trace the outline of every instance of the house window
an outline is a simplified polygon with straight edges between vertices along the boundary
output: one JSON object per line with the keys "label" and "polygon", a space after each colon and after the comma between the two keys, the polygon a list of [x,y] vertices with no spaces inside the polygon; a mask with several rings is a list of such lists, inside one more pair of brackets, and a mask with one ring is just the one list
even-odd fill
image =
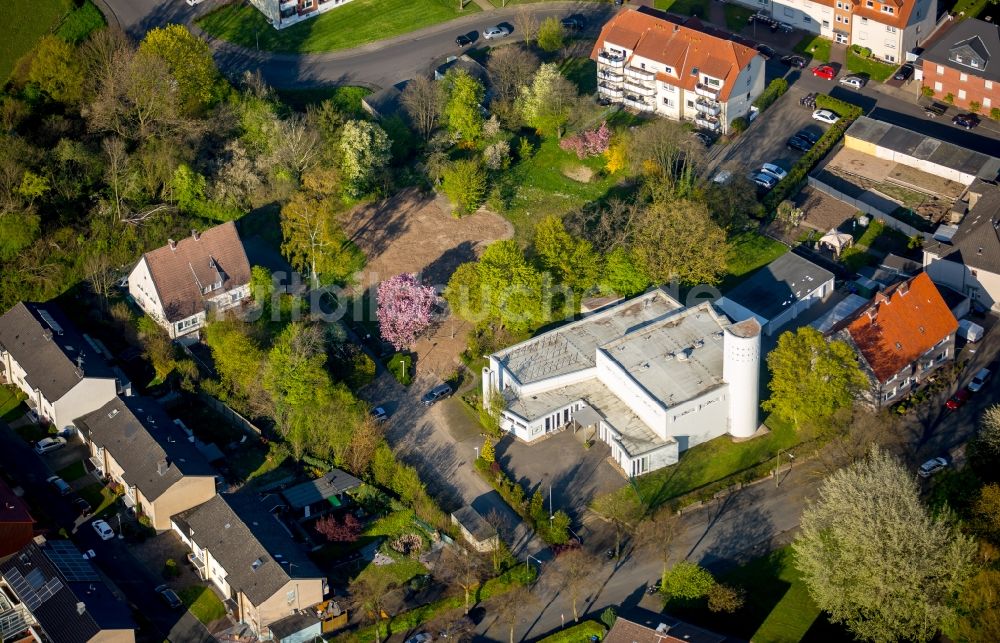
{"label": "house window", "polygon": [[895,62],[896,60],[894,55],[885,55],[884,58],[887,62]]}
{"label": "house window", "polygon": [[937,80],[934,84],[934,89],[936,92],[943,91],[943,87],[942,82],[938,81]]}
{"label": "house window", "polygon": [[976,59],[971,59],[969,65],[975,68],[979,68],[979,61]]}
{"label": "house window", "polygon": [[839,9],[843,9],[843,3],[839,0],[836,3],[836,7]]}
{"label": "house window", "polygon": [[827,20],[823,20],[822,23],[822,27],[825,29],[830,27],[830,22]]}
{"label": "house window", "polygon": [[286,601],[289,605],[290,604],[294,603],[296,598],[296,589],[295,591],[294,589],[286,593]]}
{"label": "house window", "polygon": [[304,0],[303,7],[303,9],[311,9],[314,5],[314,0]]}
{"label": "house window", "polygon": [[714,87],[719,87],[721,83],[719,80],[711,78],[706,77],[705,80],[708,85]]}
{"label": "house window", "polygon": [[958,98],[961,99],[965,99],[966,97],[966,92],[963,88],[958,91]]}
{"label": "house window", "polygon": [[989,80],[985,80],[984,85],[985,89],[990,90],[993,88],[993,82]]}
{"label": "house window", "polygon": [[882,12],[889,14],[894,14],[894,8],[890,6],[886,5],[882,5]]}
{"label": "house window", "polygon": [[672,75],[675,75],[674,69],[673,68],[669,66],[665,66],[665,72]]}
{"label": "house window", "polygon": [[982,106],[985,108],[989,108],[992,106],[991,103],[991,99],[988,97],[984,97],[982,102]]}
{"label": "house window", "polygon": [[687,103],[687,107],[690,108],[694,108],[694,101],[690,100],[688,100]]}
{"label": "house window", "polygon": [[866,5],[868,8],[872,8],[874,7],[874,3],[873,0],[867,0]]}
{"label": "house window", "polygon": [[862,17],[861,20],[861,24],[863,25],[867,25],[868,23],[868,19],[864,17]]}
{"label": "house window", "polygon": [[889,49],[895,49],[896,47],[896,43],[891,41],[886,40],[888,41],[885,41],[885,47]]}
{"label": "house window", "polygon": [[676,87],[672,85],[664,84],[664,88],[667,93],[676,93]]}
{"label": "house window", "polygon": [[664,97],[663,99],[663,103],[666,107],[671,108],[675,107],[674,106],[674,102],[668,98]]}
{"label": "house window", "polygon": [[960,73],[960,82],[966,82],[968,79],[968,75],[965,73]]}
{"label": "house window", "polygon": [[939,64],[940,65],[936,65],[936,73],[940,75],[944,73],[944,68],[943,66]]}
{"label": "house window", "polygon": [[811,17],[807,15],[804,15],[803,18],[803,22],[806,23],[811,23],[812,21]]}
{"label": "house window", "polygon": [[896,33],[896,28],[892,26],[886,26],[886,31],[889,33]]}

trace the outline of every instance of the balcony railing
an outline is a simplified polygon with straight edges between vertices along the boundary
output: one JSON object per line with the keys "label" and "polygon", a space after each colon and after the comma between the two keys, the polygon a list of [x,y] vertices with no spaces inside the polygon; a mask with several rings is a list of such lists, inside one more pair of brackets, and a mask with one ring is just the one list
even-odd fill
{"label": "balcony railing", "polygon": [[612,82],[622,82],[624,79],[624,75],[613,70],[603,69],[598,72],[598,75],[601,80]]}
{"label": "balcony railing", "polygon": [[721,126],[720,121],[716,118],[698,115],[695,119],[695,124],[699,127],[714,131],[719,130]]}
{"label": "balcony railing", "polygon": [[605,65],[619,68],[624,67],[625,61],[625,55],[617,55],[602,51],[598,56],[598,62]]}
{"label": "balcony railing", "polygon": [[707,86],[699,82],[694,89],[697,95],[716,100],[718,99],[720,88]]}
{"label": "balcony railing", "polygon": [[188,552],[187,557],[190,564],[195,567],[201,580],[207,580],[208,576],[206,566],[204,561],[196,556],[193,552]]}
{"label": "balcony railing", "polygon": [[655,78],[655,73],[651,71],[639,69],[634,67],[628,66],[630,67],[625,68],[625,74],[627,77],[649,82]]}
{"label": "balcony railing", "polygon": [[721,106],[714,101],[709,101],[699,98],[695,103],[695,107],[700,112],[712,116],[718,116],[721,111]]}
{"label": "balcony railing", "polygon": [[598,92],[602,95],[617,98],[621,98],[624,94],[622,89],[610,86],[604,83],[598,84]]}
{"label": "balcony railing", "polygon": [[655,94],[655,88],[635,84],[634,82],[626,81],[624,84],[624,89],[632,93],[642,96],[651,96]]}
{"label": "balcony railing", "polygon": [[634,97],[629,97],[624,99],[624,104],[628,107],[642,111],[654,111],[654,105],[650,103],[645,102]]}

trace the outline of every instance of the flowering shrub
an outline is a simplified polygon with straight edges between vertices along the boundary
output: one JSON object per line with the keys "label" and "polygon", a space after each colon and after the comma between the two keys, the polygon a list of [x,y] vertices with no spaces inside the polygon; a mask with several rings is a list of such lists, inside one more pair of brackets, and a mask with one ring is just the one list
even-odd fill
{"label": "flowering shrub", "polygon": [[562,139],[559,144],[563,150],[575,152],[579,159],[585,158],[602,154],[608,149],[611,138],[611,132],[605,121],[598,128],[577,133]]}
{"label": "flowering shrub", "polygon": [[380,283],[377,290],[377,315],[381,336],[399,351],[411,345],[430,323],[432,310],[437,300],[436,294],[433,287],[421,285],[413,274],[401,274]]}

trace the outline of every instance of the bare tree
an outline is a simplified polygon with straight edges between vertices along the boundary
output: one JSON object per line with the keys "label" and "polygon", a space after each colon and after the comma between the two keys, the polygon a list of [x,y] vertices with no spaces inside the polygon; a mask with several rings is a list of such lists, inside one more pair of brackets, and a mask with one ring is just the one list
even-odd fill
{"label": "bare tree", "polygon": [[86,280],[92,291],[98,298],[101,309],[106,312],[108,308],[108,301],[115,284],[115,274],[106,254],[102,252],[91,252],[84,259],[84,272],[86,276]]}
{"label": "bare tree", "polygon": [[891,452],[898,453],[904,449],[906,440],[897,416],[887,411],[873,412],[866,407],[856,406],[841,409],[834,414],[825,430],[829,439],[826,447],[820,452],[818,460],[822,463],[827,472],[831,474],[843,467],[864,459],[873,446],[878,445]]}
{"label": "bare tree", "polygon": [[396,587],[396,581],[388,574],[376,570],[372,573],[363,573],[350,585],[348,589],[354,609],[363,613],[375,626],[375,643],[381,643],[381,622],[385,613],[387,594]]}
{"label": "bare tree", "polygon": [[528,85],[539,66],[539,60],[533,53],[519,45],[513,45],[492,49],[487,64],[487,69],[498,100],[513,101],[517,96],[523,86]]}
{"label": "bare tree", "polygon": [[[507,556],[506,543],[510,536],[510,522],[507,517],[499,512],[494,508],[484,517],[485,521],[493,528],[496,533],[497,539],[496,545],[491,549],[490,553],[494,572],[499,573],[502,562]],[[496,397],[502,399],[497,393]]]}
{"label": "bare tree", "polygon": [[558,578],[562,586],[569,595],[573,609],[574,621],[579,621],[578,604],[579,600],[588,587],[593,587],[593,573],[600,563],[594,555],[581,548],[575,548],[559,556],[556,562]]}
{"label": "bare tree", "polygon": [[276,163],[288,167],[298,179],[315,166],[319,159],[321,148],[320,136],[316,127],[300,114],[294,114],[288,118],[278,122],[278,139],[274,152]]}
{"label": "bare tree", "polygon": [[642,522],[637,532],[637,546],[654,549],[658,553],[663,565],[661,576],[667,571],[674,538],[678,530],[679,518],[670,508],[663,508],[648,520]]}
{"label": "bare tree", "polygon": [[491,602],[491,608],[495,611],[497,618],[509,628],[509,643],[514,643],[514,630],[520,617],[529,612],[536,599],[527,587],[519,585],[513,589],[494,598]]}
{"label": "bare tree", "polygon": [[382,441],[382,432],[376,421],[368,415],[354,430],[344,458],[344,464],[351,473],[358,476],[363,476],[367,471],[371,463],[377,448]]}
{"label": "bare tree", "polygon": [[644,514],[645,508],[634,490],[627,486],[617,492],[599,497],[593,504],[593,510],[600,516],[614,525],[615,529],[615,556],[620,557],[622,543],[625,535],[634,530]]}
{"label": "bare tree", "polygon": [[455,608],[436,615],[427,625],[427,630],[441,633],[441,637],[456,643],[466,643],[471,640],[475,632],[475,623],[460,609]]}
{"label": "bare tree", "polygon": [[518,9],[513,19],[515,30],[520,33],[526,46],[530,46],[531,42],[536,36],[538,28],[538,22],[534,14],[530,8],[522,5]]}
{"label": "bare tree", "polygon": [[574,211],[566,215],[564,222],[567,232],[576,237],[586,239],[591,242],[596,250],[603,254],[609,253],[616,248],[629,245],[636,227],[643,214],[643,208],[639,203],[612,197],[604,205],[597,204]]}
{"label": "bare tree", "polygon": [[127,197],[133,188],[134,175],[129,171],[128,163],[129,159],[123,139],[116,137],[111,137],[103,141],[102,146],[105,154],[106,162],[105,178],[111,190],[112,199],[111,208],[114,221],[119,224],[140,225],[156,214],[175,209],[166,204],[157,204],[136,212],[131,209],[127,202]]}
{"label": "bare tree", "polygon": [[462,547],[455,545],[443,549],[435,573],[447,583],[459,587],[464,593],[464,613],[468,614],[470,607],[470,598],[472,591],[485,579],[487,570],[486,562],[478,552],[470,551]]}
{"label": "bare tree", "polygon": [[97,30],[80,48],[80,55],[85,72],[85,90],[88,95],[96,94],[101,83],[106,80],[113,77],[122,56],[129,54],[133,51],[133,45],[122,30],[114,27]]}
{"label": "bare tree", "polygon": [[443,108],[444,96],[441,83],[424,76],[418,76],[407,83],[400,100],[417,130],[425,140],[429,140],[438,123]]}
{"label": "bare tree", "polygon": [[97,79],[97,89],[93,101],[85,108],[84,113],[92,129],[99,131],[112,132],[125,139],[132,141],[142,140],[157,135],[197,126],[196,122],[187,122],[180,118],[173,78],[163,60],[155,56],[138,54],[129,48],[114,51],[110,64]]}

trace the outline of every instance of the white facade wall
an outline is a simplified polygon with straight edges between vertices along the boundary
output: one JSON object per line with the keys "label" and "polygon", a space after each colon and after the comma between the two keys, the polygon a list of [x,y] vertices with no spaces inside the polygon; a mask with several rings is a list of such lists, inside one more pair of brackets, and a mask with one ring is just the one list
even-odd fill
{"label": "white facade wall", "polygon": [[660,402],[656,400],[627,373],[616,363],[601,350],[597,352],[598,378],[605,386],[628,406],[650,429],[662,439],[666,439],[668,435],[666,411]]}
{"label": "white facade wall", "polygon": [[724,121],[727,125],[737,118],[746,116],[749,112],[753,102],[765,90],[765,75],[764,70],[765,62],[762,56],[754,56],[747,67],[742,70],[734,81],[729,100],[723,104],[723,110],[722,114]]}
{"label": "white facade wall", "polygon": [[143,311],[160,324],[166,326],[166,322],[162,304],[152,279],[145,257],[142,257],[128,277],[128,287],[129,293]]}
{"label": "white facade wall", "polygon": [[761,343],[759,334],[752,337],[744,337],[738,336],[727,329],[724,336],[724,350],[725,354],[723,378],[728,384],[729,423],[728,430],[735,438],[748,438],[755,434],[758,426],[760,361]]}
{"label": "white facade wall", "polygon": [[957,262],[941,259],[936,255],[925,251],[923,261],[924,269],[935,283],[947,286],[967,296],[973,301],[977,302],[985,308],[1000,309],[1000,275],[982,270],[977,270]]}
{"label": "white facade wall", "polygon": [[117,381],[113,378],[83,378],[77,385],[53,404],[54,413],[50,418],[57,428],[61,430],[71,426],[74,419],[98,409],[117,397]]}
{"label": "white facade wall", "polygon": [[870,49],[875,57],[891,62],[902,61],[905,57],[905,50],[902,45],[904,29],[898,29],[859,15],[853,15],[851,30],[853,44]]}
{"label": "white facade wall", "polygon": [[668,409],[667,434],[678,442],[678,448],[680,452],[726,433],[729,426],[729,409],[727,387],[723,386],[712,390],[694,399]]}
{"label": "white facade wall", "polygon": [[824,9],[829,10],[829,21],[833,20],[833,9],[808,0],[773,0],[771,8],[771,13],[773,18],[799,29],[813,33],[821,33],[822,24],[827,15]]}

